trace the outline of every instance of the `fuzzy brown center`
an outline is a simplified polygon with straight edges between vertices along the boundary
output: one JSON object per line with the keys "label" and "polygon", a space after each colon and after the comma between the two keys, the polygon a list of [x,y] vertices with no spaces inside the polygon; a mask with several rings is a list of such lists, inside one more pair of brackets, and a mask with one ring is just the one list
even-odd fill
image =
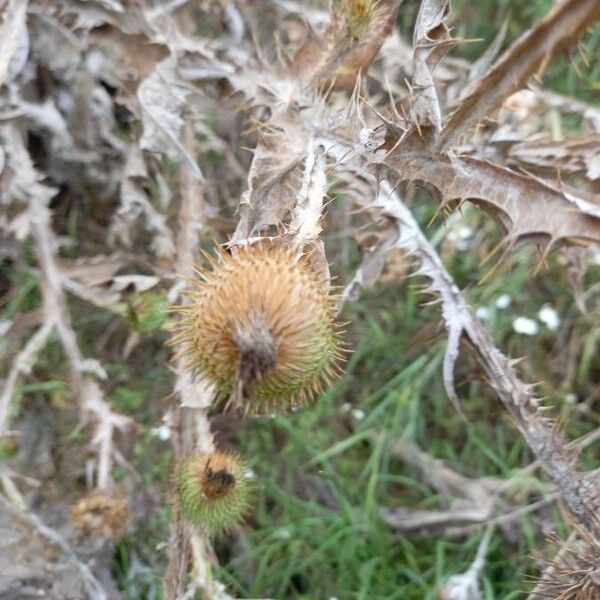
{"label": "fuzzy brown center", "polygon": [[263,315],[253,314],[247,322],[236,326],[233,336],[233,340],[239,351],[239,371],[238,375],[243,399],[252,398],[256,385],[277,367],[277,345]]}
{"label": "fuzzy brown center", "polygon": [[203,493],[207,499],[212,500],[219,499],[227,495],[230,490],[235,486],[236,480],[234,475],[225,468],[214,470],[210,467],[210,461],[206,466],[202,477],[201,488]]}

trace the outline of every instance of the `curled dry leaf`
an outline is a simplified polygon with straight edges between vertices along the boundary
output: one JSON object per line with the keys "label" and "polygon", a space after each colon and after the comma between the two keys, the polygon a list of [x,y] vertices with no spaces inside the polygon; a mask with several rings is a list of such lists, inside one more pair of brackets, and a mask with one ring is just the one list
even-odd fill
{"label": "curled dry leaf", "polygon": [[438,145],[440,149],[447,149],[457,142],[460,136],[500,106],[505,99],[518,90],[524,87],[531,76],[541,76],[553,55],[562,50],[570,47],[596,20],[600,19],[600,3],[596,0],[566,0],[556,4],[551,12],[531,30],[527,32],[505,52],[491,70],[481,77],[459,105],[444,128]]}
{"label": "curled dry leaf", "polygon": [[240,205],[240,219],[232,241],[239,242],[248,238],[256,232],[269,226],[279,224],[293,205],[299,188],[299,167],[306,153],[307,133],[298,121],[291,107],[269,123],[254,152],[254,156],[248,177],[248,189],[243,195]]}
{"label": "curled dry leaf", "polygon": [[412,98],[411,113],[412,119],[417,127],[434,127],[436,131],[440,131],[442,124],[442,114],[434,81],[433,72],[439,61],[454,43],[450,37],[446,22],[450,12],[449,0],[424,0],[420,6],[413,37],[414,57],[414,69],[412,83]]}

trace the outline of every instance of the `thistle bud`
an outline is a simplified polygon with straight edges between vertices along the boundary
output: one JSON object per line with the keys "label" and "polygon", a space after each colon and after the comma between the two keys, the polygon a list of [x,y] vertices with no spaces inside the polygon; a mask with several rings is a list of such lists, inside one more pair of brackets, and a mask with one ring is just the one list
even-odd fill
{"label": "thistle bud", "polygon": [[177,471],[176,492],[178,505],[185,518],[198,527],[210,531],[227,529],[241,520],[248,509],[252,492],[252,485],[245,463],[235,455],[216,452],[214,453],[198,453],[191,455],[184,460]]}

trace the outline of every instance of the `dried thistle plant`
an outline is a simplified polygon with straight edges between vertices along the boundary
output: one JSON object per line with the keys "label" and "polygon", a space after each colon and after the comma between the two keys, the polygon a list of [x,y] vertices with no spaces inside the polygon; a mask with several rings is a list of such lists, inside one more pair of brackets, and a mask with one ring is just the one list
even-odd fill
{"label": "dried thistle plant", "polygon": [[[597,485],[561,433],[544,418],[542,405],[477,317],[403,198],[416,185],[424,187],[440,204],[440,219],[468,201],[486,210],[502,232],[497,250],[507,257],[518,244],[537,245],[542,265],[549,251],[565,246],[600,246],[598,108],[539,88],[541,76],[554,57],[575,45],[588,28],[600,19],[599,0],[562,0],[496,60],[503,32],[473,65],[445,54],[458,43],[451,37],[450,0],[421,0],[411,43],[395,28],[402,0],[337,0],[330,3],[275,0],[256,2],[136,2],[133,11],[124,0],[4,0],[0,5],[0,257],[21,273],[38,279],[42,308],[0,322],[7,368],[0,395],[0,434],[10,461],[19,453],[21,428],[20,381],[39,378],[38,358],[55,335],[65,353],[68,385],[81,422],[91,427],[85,477],[93,493],[72,506],[71,521],[89,535],[119,536],[128,516],[127,503],[107,496],[117,463],[136,484],[142,479],[128,463],[125,441],[137,432],[136,415],[121,415],[111,406],[112,371],[102,366],[126,360],[134,344],[160,344],[166,302],[181,302],[173,342],[179,355],[164,425],[181,468],[175,484],[182,513],[202,528],[193,530],[173,511],[166,598],[230,598],[213,574],[209,532],[238,522],[249,497],[241,459],[215,452],[208,413],[216,404],[256,415],[308,405],[338,374],[342,348],[337,309],[379,278],[393,252],[401,251],[440,301],[448,338],[441,377],[451,400],[458,406],[453,374],[462,340],[466,341],[486,379],[531,450],[555,487],[549,498],[560,497],[578,522],[578,543],[564,548],[542,582],[550,598],[586,600],[598,597]],[[452,523],[493,519],[506,483],[470,481],[446,468],[438,493],[468,500],[444,517]],[[335,238],[358,238],[366,228],[375,242],[363,248],[362,261],[339,299],[326,278],[329,260],[337,258]],[[449,580],[446,592],[462,597],[478,594],[487,541],[470,570]],[[23,513],[26,497],[18,489],[29,480],[3,468],[1,487]],[[191,276],[200,248],[229,240],[233,252],[220,251],[207,270]],[[99,310],[109,324],[90,344],[81,323],[96,320]],[[30,525],[56,541],[66,556],[74,554],[63,540],[28,514]],[[105,597],[83,563],[76,563],[80,576],[93,587],[92,597]],[[561,125],[561,114],[582,122],[577,135]],[[241,150],[240,131],[252,125],[242,145],[254,147],[252,159]],[[322,217],[334,190],[343,208],[330,204],[330,218]],[[440,511],[420,511],[422,521],[440,520]],[[416,511],[404,510],[401,520],[414,526]],[[281,245],[284,239],[290,248],[312,249],[310,258]],[[275,231],[274,244],[253,243]],[[176,280],[176,274],[189,276],[187,291]],[[292,19],[299,36],[284,35]]]}

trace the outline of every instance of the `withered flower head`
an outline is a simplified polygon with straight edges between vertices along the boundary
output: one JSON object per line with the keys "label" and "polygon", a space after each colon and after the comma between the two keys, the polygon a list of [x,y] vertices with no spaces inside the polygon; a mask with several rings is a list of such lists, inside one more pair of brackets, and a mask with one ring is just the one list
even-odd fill
{"label": "withered flower head", "polygon": [[548,563],[548,567],[542,578],[536,581],[535,597],[550,598],[554,600],[600,600],[600,541],[595,534],[588,531],[581,527],[575,527],[575,534],[568,540],[562,540],[556,537],[551,540],[558,550],[556,558]]}
{"label": "withered flower head", "polygon": [[115,538],[122,536],[125,532],[129,523],[130,515],[129,505],[125,499],[113,497],[102,491],[94,491],[82,498],[71,507],[70,518],[73,525],[85,535],[100,537]]}
{"label": "withered flower head", "polygon": [[188,456],[182,463],[177,471],[176,492],[178,504],[183,514],[190,522],[199,527],[211,531],[227,529],[243,518],[248,509],[252,493],[252,483],[249,478],[245,463],[235,455],[216,452],[214,453],[198,453]]}
{"label": "withered flower head", "polygon": [[171,343],[180,344],[180,356],[186,357],[189,366],[214,385],[221,399],[225,398],[248,413],[261,413],[288,409],[309,402],[338,372],[337,363],[341,356],[339,327],[335,321],[336,296],[331,293],[329,285],[316,274],[305,257],[298,258],[294,253],[279,246],[261,244],[238,249],[233,255],[220,252],[212,262],[212,270],[200,273],[198,278],[193,280],[188,303],[177,308],[184,317],[173,325],[177,332]]}

